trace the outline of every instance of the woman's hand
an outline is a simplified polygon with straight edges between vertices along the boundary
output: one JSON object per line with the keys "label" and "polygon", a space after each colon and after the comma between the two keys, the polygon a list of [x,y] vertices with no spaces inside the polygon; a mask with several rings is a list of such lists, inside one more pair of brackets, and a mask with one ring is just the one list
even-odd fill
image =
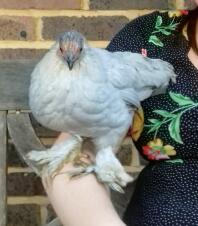
{"label": "woman's hand", "polygon": [[[53,179],[51,183],[46,184],[44,179],[43,182],[44,186],[54,209],[64,226],[124,226],[124,223],[120,219],[113,206],[111,202],[109,192],[105,186],[98,182],[95,176],[91,174],[74,179],[70,179],[66,172],[74,169],[73,163],[69,163],[64,166],[61,170],[59,174]],[[95,160],[93,154],[88,150],[84,150],[82,155],[81,160],[87,163],[90,163]],[[61,134],[55,143],[61,142],[66,139],[69,139],[70,134]]]}

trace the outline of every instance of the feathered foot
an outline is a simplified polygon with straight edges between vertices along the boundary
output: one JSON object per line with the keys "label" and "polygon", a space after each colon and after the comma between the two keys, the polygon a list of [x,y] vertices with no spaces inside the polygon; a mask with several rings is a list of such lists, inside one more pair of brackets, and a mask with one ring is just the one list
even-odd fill
{"label": "feathered foot", "polygon": [[81,150],[81,146],[82,140],[79,136],[72,136],[72,137],[65,141],[59,144],[57,144],[53,146],[49,149],[42,151],[34,151],[34,150],[27,154],[27,158],[31,160],[32,161],[37,162],[38,165],[42,165],[45,169],[45,175],[47,171],[48,176],[53,177],[54,174],[60,170],[64,163],[71,161],[78,155]]}
{"label": "feathered foot", "polygon": [[124,193],[124,191],[121,187],[125,187],[128,183],[133,181],[133,178],[125,172],[124,168],[114,154],[111,147],[107,148],[99,151],[96,156],[96,164],[91,166],[88,166],[85,173],[88,173],[95,172],[96,175],[98,180],[103,183],[107,184],[110,188],[121,193]]}

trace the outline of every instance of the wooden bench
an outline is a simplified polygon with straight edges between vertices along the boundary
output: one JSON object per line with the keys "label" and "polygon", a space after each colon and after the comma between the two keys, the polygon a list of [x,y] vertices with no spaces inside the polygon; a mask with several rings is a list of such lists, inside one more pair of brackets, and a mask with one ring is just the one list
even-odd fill
{"label": "wooden bench", "polygon": [[[37,136],[31,122],[30,117],[30,112],[28,104],[28,89],[30,81],[30,75],[37,61],[23,60],[18,61],[5,61],[0,63],[0,226],[6,226],[6,220],[7,212],[6,214],[7,204],[6,186],[7,168],[6,162],[7,148],[7,143],[8,139],[7,130],[8,128],[9,135],[13,142],[16,148],[18,153],[23,159],[26,163],[34,172],[38,172],[38,169],[34,163],[28,160],[25,156],[29,151],[33,149],[40,150],[45,148],[41,141]],[[130,166],[126,167],[128,172],[139,172],[143,167],[140,162],[139,158],[135,150],[132,155],[132,161]],[[56,219],[47,225],[56,226],[60,225],[59,221]]]}

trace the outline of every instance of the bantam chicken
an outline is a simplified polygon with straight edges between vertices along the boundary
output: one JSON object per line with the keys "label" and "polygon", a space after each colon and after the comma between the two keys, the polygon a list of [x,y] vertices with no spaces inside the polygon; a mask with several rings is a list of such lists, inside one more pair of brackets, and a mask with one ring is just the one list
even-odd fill
{"label": "bantam chicken", "polygon": [[122,188],[128,183],[133,180],[131,176],[127,174],[119,161],[115,156],[131,124],[134,112],[140,105],[141,101],[149,97],[156,89],[160,90],[166,88],[171,79],[175,83],[176,77],[173,68],[170,64],[159,59],[150,59],[139,54],[128,52],[109,52],[103,49],[93,48],[89,46],[82,34],[75,31],[72,31],[63,33],[49,51],[37,65],[31,75],[31,83],[29,93],[29,101],[32,112],[36,119],[44,126],[54,130],[71,134],[69,139],[46,150],[40,151],[31,151],[27,157],[46,167],[50,176],[57,172],[64,163],[71,160],[74,155],[76,149],[81,147],[82,142],[84,138],[88,138],[92,140],[96,157],[93,165],[81,167],[77,174],[94,172],[99,180],[115,190],[123,192]]}

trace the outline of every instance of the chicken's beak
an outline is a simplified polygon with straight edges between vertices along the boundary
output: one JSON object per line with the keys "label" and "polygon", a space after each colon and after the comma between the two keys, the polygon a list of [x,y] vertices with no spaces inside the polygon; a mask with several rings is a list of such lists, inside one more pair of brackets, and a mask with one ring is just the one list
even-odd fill
{"label": "chicken's beak", "polygon": [[74,69],[73,68],[74,62],[68,59],[67,62],[69,69],[70,70]]}

